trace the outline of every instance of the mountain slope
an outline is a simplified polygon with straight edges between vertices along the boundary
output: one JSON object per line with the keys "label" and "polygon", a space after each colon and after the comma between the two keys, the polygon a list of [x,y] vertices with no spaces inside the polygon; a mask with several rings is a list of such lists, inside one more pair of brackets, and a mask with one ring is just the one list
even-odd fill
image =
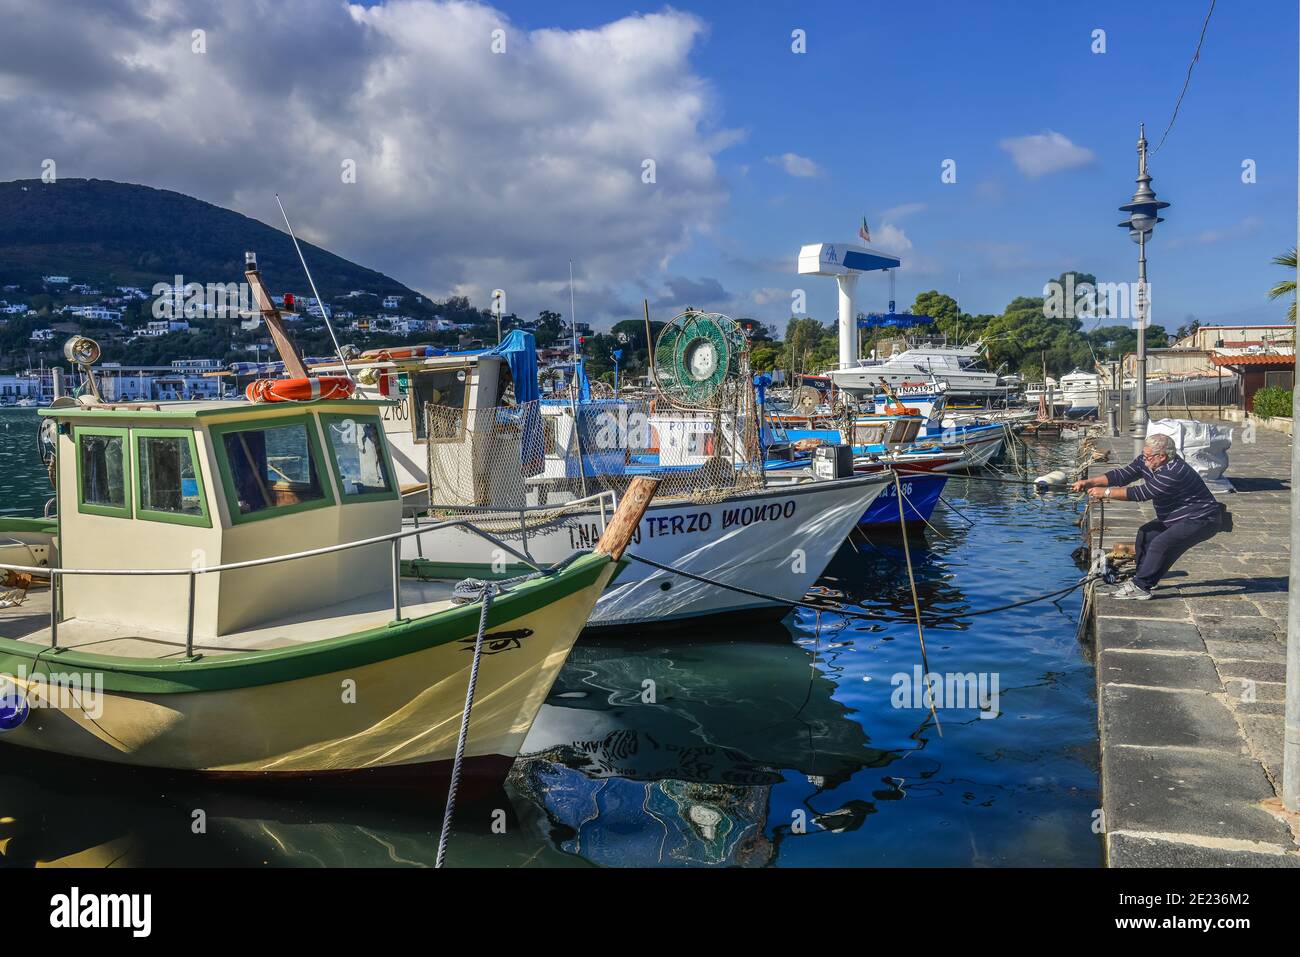
{"label": "mountain slope", "polygon": [[[288,234],[240,214],[176,192],[104,180],[62,179],[50,185],[36,179],[0,183],[0,276],[7,282],[28,282],[48,274],[69,275],[74,282],[147,287],[181,274],[187,282],[230,282],[242,279],[244,251],[255,250],[265,279],[273,290],[306,287],[302,269]],[[301,245],[320,292],[327,300],[353,289],[407,296],[417,294],[396,280],[307,243]]]}

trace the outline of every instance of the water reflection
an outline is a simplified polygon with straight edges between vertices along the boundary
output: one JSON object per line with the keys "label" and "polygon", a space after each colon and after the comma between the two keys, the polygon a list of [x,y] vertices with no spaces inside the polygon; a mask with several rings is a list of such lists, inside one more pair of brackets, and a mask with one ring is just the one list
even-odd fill
{"label": "water reflection", "polygon": [[545,833],[562,850],[598,864],[625,866],[719,865],[762,866],[775,861],[779,842],[797,826],[784,804],[773,819],[774,793],[795,783],[805,822],[827,830],[855,830],[873,811],[875,800],[852,799],[817,811],[812,805],[817,796],[834,791],[865,769],[885,769],[900,757],[897,752],[872,747],[864,727],[834,695],[838,685],[817,665],[817,651],[795,645],[786,626],[773,625],[742,642],[712,639],[697,632],[676,633],[670,643],[647,646],[646,639],[585,641],[575,649],[510,775],[510,786],[519,794],[520,819]]}
{"label": "water reflection", "polygon": [[[370,866],[433,867],[445,791],[419,788],[402,791],[270,784],[236,783],[76,762],[6,747],[0,767],[0,865],[5,867]],[[515,817],[509,797],[501,789],[457,804],[456,835],[449,849],[449,866],[518,866],[528,863],[571,863],[545,843],[531,838]]]}

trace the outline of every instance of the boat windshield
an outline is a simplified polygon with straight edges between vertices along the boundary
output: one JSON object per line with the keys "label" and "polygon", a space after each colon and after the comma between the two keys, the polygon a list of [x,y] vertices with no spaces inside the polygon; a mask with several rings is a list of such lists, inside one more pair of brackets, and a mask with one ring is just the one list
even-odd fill
{"label": "boat windshield", "polygon": [[227,432],[222,438],[240,513],[244,514],[321,499],[325,495],[305,422],[287,425]]}

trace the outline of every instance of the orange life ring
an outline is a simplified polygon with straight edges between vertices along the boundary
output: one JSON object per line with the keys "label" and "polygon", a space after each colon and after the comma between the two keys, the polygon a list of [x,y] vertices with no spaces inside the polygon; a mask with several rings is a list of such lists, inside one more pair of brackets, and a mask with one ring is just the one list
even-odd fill
{"label": "orange life ring", "polygon": [[347,377],[309,377],[285,379],[263,379],[255,381],[246,388],[246,396],[251,402],[308,401],[322,399],[346,399],[353,394],[356,385]]}

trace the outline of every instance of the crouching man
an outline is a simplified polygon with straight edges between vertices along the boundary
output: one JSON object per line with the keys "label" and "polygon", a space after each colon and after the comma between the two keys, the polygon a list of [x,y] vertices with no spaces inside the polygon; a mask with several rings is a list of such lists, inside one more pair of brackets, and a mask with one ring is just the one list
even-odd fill
{"label": "crouching man", "polygon": [[[1153,502],[1157,520],[1141,525],[1135,543],[1137,570],[1132,579],[1121,586],[1112,596],[1121,599],[1148,600],[1151,596],[1151,590],[1170,569],[1176,560],[1194,546],[1209,539],[1221,530],[1222,508],[1196,471],[1178,457],[1173,440],[1167,435],[1152,435],[1147,438],[1141,455],[1128,465],[1094,478],[1075,482],[1071,487],[1074,491],[1086,491],[1090,497]],[[1144,479],[1143,484],[1127,487],[1138,479]]]}

